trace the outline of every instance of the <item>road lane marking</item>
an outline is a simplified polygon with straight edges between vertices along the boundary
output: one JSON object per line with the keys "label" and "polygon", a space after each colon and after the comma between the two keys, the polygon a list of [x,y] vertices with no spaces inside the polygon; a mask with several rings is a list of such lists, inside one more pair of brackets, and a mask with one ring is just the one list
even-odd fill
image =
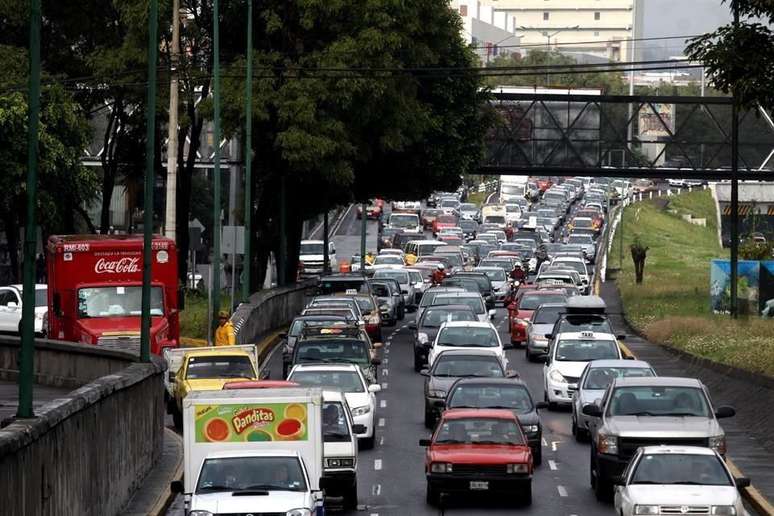
{"label": "road lane marking", "polygon": [[388,376],[389,374],[389,369],[385,368],[381,370],[383,371],[382,372],[383,376]]}
{"label": "road lane marking", "polygon": [[381,492],[381,484],[375,484],[372,488],[372,495],[375,496],[379,496]]}
{"label": "road lane marking", "polygon": [[382,362],[383,365],[387,365],[389,360],[388,358],[384,358]]}
{"label": "road lane marking", "polygon": [[380,427],[384,427],[386,422],[385,419],[386,418],[379,418],[378,422],[378,426]]}
{"label": "road lane marking", "polygon": [[388,387],[388,382],[382,382],[382,390],[386,390]]}
{"label": "road lane marking", "polygon": [[561,497],[567,497],[568,495],[566,488],[564,486],[558,485],[557,488],[558,492]]}
{"label": "road lane marking", "polygon": [[380,400],[380,408],[386,408],[387,402],[387,400]]}
{"label": "road lane marking", "polygon": [[375,459],[374,462],[374,469],[378,471],[382,469],[382,459]]}
{"label": "road lane marking", "polygon": [[384,442],[384,438],[382,435],[379,440],[380,447],[381,446],[383,446]]}
{"label": "road lane marking", "polygon": [[554,471],[557,470],[557,465],[555,461],[551,460],[548,461],[549,467],[550,469]]}
{"label": "road lane marking", "polygon": [[391,349],[387,348],[385,350],[385,354],[389,354],[390,350]]}
{"label": "road lane marking", "polygon": [[552,451],[557,451],[557,445],[562,442],[560,441],[552,441],[551,443],[551,447]]}
{"label": "road lane marking", "polygon": [[548,446],[547,442],[545,438],[542,438],[542,445],[544,446]]}

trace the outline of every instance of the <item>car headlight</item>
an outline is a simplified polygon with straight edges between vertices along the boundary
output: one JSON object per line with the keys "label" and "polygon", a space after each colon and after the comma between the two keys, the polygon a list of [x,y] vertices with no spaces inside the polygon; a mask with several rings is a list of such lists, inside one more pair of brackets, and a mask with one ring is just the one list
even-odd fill
{"label": "car headlight", "polygon": [[453,465],[450,463],[431,463],[431,472],[436,473],[451,473],[453,470]]}
{"label": "car headlight", "polygon": [[203,510],[196,510],[189,512],[189,516],[214,516],[212,515],[214,514],[209,511]]}
{"label": "car headlight", "polygon": [[[600,432],[597,437],[597,448],[600,453],[614,455],[618,455],[618,446],[617,437],[605,434]],[[650,513],[641,513],[644,514],[652,514]]]}
{"label": "car headlight", "polygon": [[634,515],[658,515],[660,511],[660,507],[657,505],[635,505],[634,510]]}
{"label": "car headlight", "polygon": [[417,338],[419,343],[424,344],[426,344],[428,342],[429,338],[427,333],[418,333]]}
{"label": "car headlight", "polygon": [[539,430],[539,425],[535,424],[533,425],[525,425],[522,427],[524,432],[529,434],[533,434],[538,432]]}
{"label": "car headlight", "polygon": [[507,464],[506,470],[507,474],[523,474],[528,473],[528,464]]}
{"label": "car headlight", "polygon": [[728,516],[736,516],[737,512],[734,506],[726,505],[721,505],[717,506],[711,506],[711,514],[721,516],[719,515]]}
{"label": "car headlight", "polygon": [[286,512],[286,516],[312,516],[312,512],[308,509],[304,508],[299,508],[297,509],[290,509],[292,510]]}
{"label": "car headlight", "polygon": [[369,405],[364,405],[366,406],[356,407],[351,410],[351,412],[353,417],[365,415],[369,413],[371,409]]}
{"label": "car headlight", "polygon": [[565,384],[568,383],[566,379],[563,376],[558,370],[551,370],[549,374],[549,379],[553,381],[553,382]]}
{"label": "car headlight", "polygon": [[432,390],[432,389],[428,391],[428,393],[429,397],[438,398],[445,398],[447,393],[443,390]]}
{"label": "car headlight", "polygon": [[725,455],[726,451],[726,442],[725,435],[721,435],[715,436],[709,438],[708,446],[716,451],[721,455]]}

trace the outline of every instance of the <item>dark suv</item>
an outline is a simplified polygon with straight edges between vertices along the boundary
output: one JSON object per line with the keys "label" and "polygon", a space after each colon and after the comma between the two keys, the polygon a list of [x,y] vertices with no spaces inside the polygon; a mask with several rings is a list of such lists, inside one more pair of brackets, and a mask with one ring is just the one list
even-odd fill
{"label": "dark suv", "polygon": [[359,326],[352,325],[344,327],[308,327],[304,328],[294,347],[291,363],[291,368],[297,364],[308,363],[349,363],[358,365],[369,383],[375,383],[378,378],[377,366],[382,362],[376,355],[376,351],[382,344],[373,345],[364,330]]}

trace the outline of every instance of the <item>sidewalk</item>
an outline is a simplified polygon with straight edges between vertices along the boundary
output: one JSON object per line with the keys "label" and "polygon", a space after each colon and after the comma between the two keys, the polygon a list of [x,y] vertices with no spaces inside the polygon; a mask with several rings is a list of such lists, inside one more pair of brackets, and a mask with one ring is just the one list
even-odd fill
{"label": "sidewalk", "polygon": [[[601,283],[599,295],[605,300],[615,333],[626,333],[625,344],[636,357],[650,363],[661,376],[697,377],[709,388],[714,406],[731,405],[737,410],[737,416],[721,421],[727,437],[728,456],[743,474],[751,479],[754,489],[747,495],[753,495],[756,489],[766,500],[757,500],[765,509],[767,500],[774,500],[774,418],[771,411],[774,406],[774,380],[768,381],[764,378],[684,354],[660,345],[653,344],[638,336],[625,320],[621,299],[615,282]],[[761,514],[774,514],[764,510]]]}

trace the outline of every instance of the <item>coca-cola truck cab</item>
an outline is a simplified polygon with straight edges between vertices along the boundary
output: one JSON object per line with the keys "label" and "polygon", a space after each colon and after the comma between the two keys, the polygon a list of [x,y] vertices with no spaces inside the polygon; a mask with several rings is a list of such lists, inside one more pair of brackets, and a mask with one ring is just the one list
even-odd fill
{"label": "coca-cola truck cab", "polygon": [[[142,235],[69,235],[50,237],[47,245],[48,283],[48,335],[54,339],[121,348],[138,349],[140,340],[143,245]],[[164,347],[177,347],[179,339],[179,299],[177,275],[177,251],[173,240],[155,235],[152,242],[151,316],[151,352],[160,356]]]}

